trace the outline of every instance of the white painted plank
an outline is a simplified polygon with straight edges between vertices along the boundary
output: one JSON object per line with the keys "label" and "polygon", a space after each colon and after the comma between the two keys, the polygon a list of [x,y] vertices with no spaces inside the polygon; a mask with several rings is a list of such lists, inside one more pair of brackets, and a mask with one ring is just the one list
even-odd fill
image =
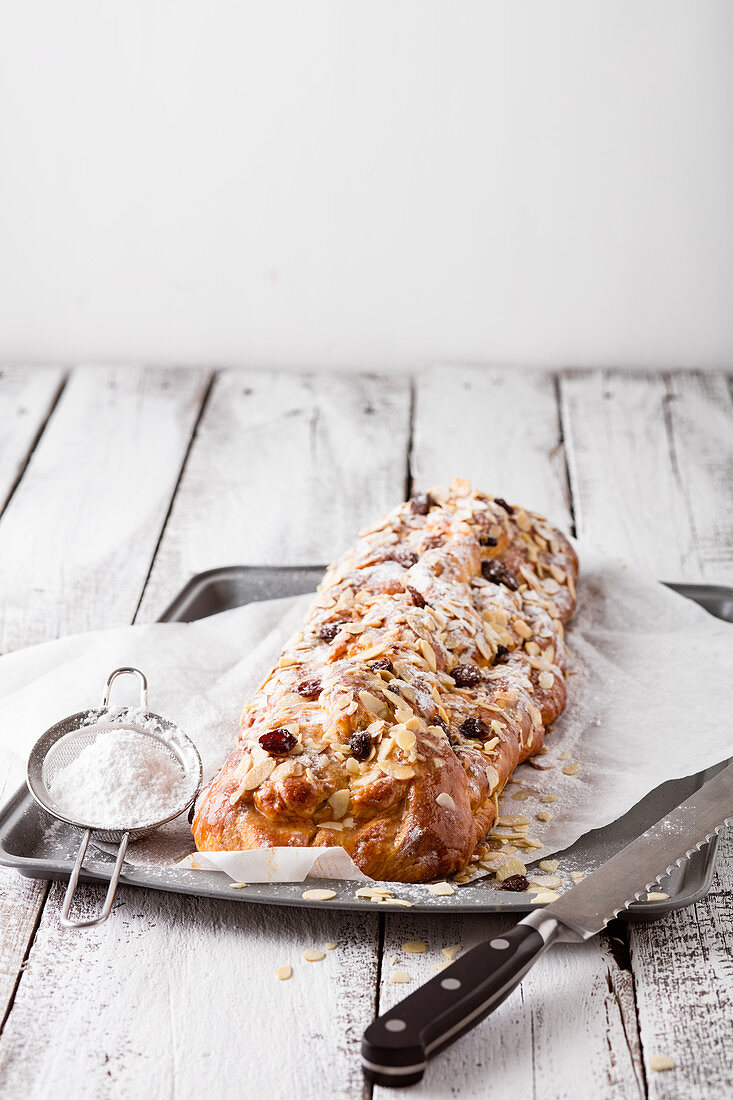
{"label": "white painted plank", "polygon": [[157,369],[82,367],[72,373],[53,416],[31,458],[21,484],[0,521],[0,651],[4,652],[77,630],[129,622],[140,597],[208,380],[205,372]]}
{"label": "white painted plank", "polygon": [[[425,1100],[442,1100],[446,1095],[493,1100],[522,1096],[541,1098],[578,1097],[627,1098],[644,1095],[639,1068],[632,996],[628,973],[618,967],[604,938],[581,945],[559,945],[542,957],[515,992],[493,1014],[431,1062],[422,1082],[412,1092]],[[511,926],[505,918],[462,917],[428,918],[410,914],[387,917],[379,1011],[387,1010],[423,982],[436,975],[436,964],[445,961],[440,950],[460,942],[465,950]],[[418,955],[404,952],[403,943],[416,940],[427,943],[428,953]],[[411,984],[392,984],[389,977],[398,969],[412,975]],[[388,1100],[392,1091],[376,1087],[374,1100]]]}
{"label": "white painted plank", "polygon": [[[246,1090],[245,1095],[359,1096],[362,1088],[358,1054],[361,1033],[374,1013],[378,916],[251,908],[125,890],[125,910],[117,910],[86,948],[72,944],[55,922],[59,894],[53,892],[0,1048],[11,1088],[42,1097],[50,1080],[75,1080],[77,1097],[107,1096],[109,1068],[117,1096],[169,1092],[179,1098]],[[307,376],[247,374],[231,371],[217,380],[196,434],[141,610],[154,616],[195,570],[231,561],[306,561],[330,559],[364,522],[403,498],[407,457],[410,395],[408,382],[369,377],[345,380]],[[290,982],[276,983],[271,968],[294,959],[298,949],[319,944],[328,938],[349,945],[320,964],[299,963]],[[47,1011],[50,990],[68,989],[63,1016]],[[63,1058],[73,1034],[75,1047],[67,1070]],[[99,902],[98,888],[85,893]]]}
{"label": "white painted plank", "polygon": [[[206,376],[199,372],[126,369],[82,368],[74,371],[0,524],[0,636],[5,649],[31,644],[56,635],[133,619],[206,386]],[[12,871],[0,871],[0,1019],[4,1014],[47,887],[42,883],[28,883]],[[24,385],[22,373],[12,377],[17,396],[36,396],[36,423],[50,402],[61,377],[55,372],[36,377],[33,371]]]}
{"label": "white painted plank", "polygon": [[[639,1054],[634,1036],[634,1011],[629,976],[614,963],[605,937],[579,947],[564,947],[551,951],[524,981],[520,991],[486,1022],[436,1059],[416,1094],[437,1098],[453,1093],[468,1097],[532,1095],[538,1098],[641,1095]],[[546,513],[566,529],[571,525],[555,383],[551,375],[493,370],[487,372],[455,367],[433,369],[417,384],[412,459],[413,476],[421,488],[463,473],[482,488]],[[389,919],[384,964],[396,953],[418,981],[434,974],[431,965],[440,955],[406,957],[398,951],[402,940],[423,939],[438,949],[455,941],[470,946],[505,926],[498,918],[444,919],[441,937],[434,923],[406,915]],[[382,1010],[414,987],[389,984],[389,965],[383,965]],[[376,1093],[387,1100],[386,1089]]]}
{"label": "white painted plank", "polygon": [[424,489],[462,475],[472,481],[478,488],[544,514],[568,531],[571,523],[565,466],[554,375],[548,373],[511,369],[440,366],[427,369],[418,380],[415,405],[414,434],[411,465],[415,486]]}
{"label": "white painted plank", "polygon": [[314,563],[330,561],[355,539],[359,528],[404,499],[409,425],[410,385],[405,378],[368,375],[292,374],[283,372],[229,370],[218,376],[203,416],[141,608],[141,619],[154,619],[192,574],[223,564]]}
{"label": "white painted plank", "polygon": [[613,371],[569,372],[561,378],[562,414],[578,537],[663,578],[722,583],[733,581],[733,407],[724,377],[683,373],[665,376]]}
{"label": "white painted plank", "polygon": [[[658,576],[721,583],[731,582],[731,463],[733,459],[733,414],[727,380],[719,375],[675,374],[668,376],[644,376],[614,371],[566,374],[561,381],[563,420],[578,534]],[[638,1016],[649,1094],[653,1098],[699,1100],[730,1096],[731,1081],[728,1045],[733,1026],[733,987],[731,902],[733,845],[728,837],[722,846],[718,878],[708,898],[657,923],[630,926],[632,968],[636,986]],[[677,1064],[676,1070],[657,1074],[648,1062],[655,1052],[670,1055]]]}
{"label": "white painted plank", "polygon": [[[76,934],[59,931],[56,915],[62,891],[54,885],[0,1047],[0,1075],[4,1100],[46,1100],[50,1096],[94,1098],[171,1096],[178,1100],[224,1097],[360,1097],[363,1089],[358,1053],[360,1034],[372,1017],[377,955],[376,921],[373,914],[352,915],[210,901],[124,888],[108,923]],[[99,890],[86,887],[80,893],[80,912],[90,914],[99,903]],[[305,948],[323,949],[328,940],[339,944],[320,962],[305,962],[300,955]],[[293,967],[291,980],[278,982],[273,970],[286,963]]]}
{"label": "white painted plank", "polygon": [[34,367],[0,367],[0,514],[3,509],[17,482],[35,442],[47,420],[64,380],[64,373],[61,368],[46,366]]}

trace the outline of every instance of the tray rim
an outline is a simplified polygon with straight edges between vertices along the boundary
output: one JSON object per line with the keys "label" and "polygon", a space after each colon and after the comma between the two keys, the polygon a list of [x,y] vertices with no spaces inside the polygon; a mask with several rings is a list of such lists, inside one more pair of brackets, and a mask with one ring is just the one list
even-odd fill
{"label": "tray rim", "polygon": [[[369,905],[358,902],[352,897],[321,902],[310,902],[288,897],[258,897],[243,890],[227,893],[228,881],[218,890],[197,889],[187,883],[151,883],[135,872],[133,864],[119,876],[121,884],[182,894],[258,904],[335,909],[343,911],[370,911]],[[161,622],[186,621],[183,615],[194,599],[209,585],[254,573],[276,574],[325,571],[326,566],[310,564],[298,565],[229,565],[206,570],[191,577],[157,620]],[[26,785],[22,783],[0,812],[0,865],[13,869],[25,877],[47,881],[66,881],[70,875],[73,862],[21,856],[6,850],[3,833],[8,822],[27,800],[29,807],[36,808]],[[703,858],[702,874],[697,889],[692,892],[683,892],[661,901],[635,901],[618,915],[621,919],[654,920],[695,903],[706,896],[712,884],[719,841],[717,835],[700,851]],[[462,905],[453,901],[449,904],[426,900],[411,903],[416,912],[488,914],[525,912],[543,906],[538,904],[492,906]],[[676,582],[661,582],[686,597],[701,603],[700,597],[721,597],[733,601],[733,587]],[[80,876],[82,882],[99,883],[109,882],[109,875],[85,868]],[[331,880],[308,878],[309,888],[318,883],[334,885]],[[374,911],[384,912],[386,907],[374,905]],[[513,900],[522,902],[524,898],[517,894]]]}

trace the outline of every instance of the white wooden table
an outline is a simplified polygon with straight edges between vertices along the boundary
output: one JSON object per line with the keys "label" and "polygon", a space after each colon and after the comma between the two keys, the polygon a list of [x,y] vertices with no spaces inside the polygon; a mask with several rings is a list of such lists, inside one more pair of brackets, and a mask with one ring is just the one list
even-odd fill
{"label": "white wooden table", "polygon": [[[463,474],[487,490],[545,512],[565,528],[667,579],[733,584],[733,406],[727,377],[692,373],[637,376],[614,372],[528,373],[436,367],[415,378],[87,367],[1,370],[0,391],[0,652],[82,629],[154,619],[192,573],[220,564],[322,562],[341,549],[363,523],[419,488]],[[384,981],[394,954],[417,981],[431,975],[441,947],[458,942],[469,946],[505,925],[501,919],[274,910],[125,888],[108,923],[75,936],[58,928],[60,889],[4,872],[0,880],[0,1093],[5,1097],[367,1097],[357,1058],[360,1034],[375,1012],[410,990]],[[714,888],[704,901],[655,924],[623,925],[583,946],[562,946],[547,955],[500,1010],[431,1065],[415,1096],[501,1098],[730,1097],[733,1000],[732,849],[726,840]],[[303,963],[300,952],[332,940],[339,944],[321,963]],[[678,1068],[658,1074],[648,1064],[652,1053],[670,1054]],[[403,956],[400,944],[422,938],[431,946],[427,956]],[[290,961],[296,970],[290,982],[276,982],[272,968]],[[97,904],[100,887],[84,887],[86,901]]]}

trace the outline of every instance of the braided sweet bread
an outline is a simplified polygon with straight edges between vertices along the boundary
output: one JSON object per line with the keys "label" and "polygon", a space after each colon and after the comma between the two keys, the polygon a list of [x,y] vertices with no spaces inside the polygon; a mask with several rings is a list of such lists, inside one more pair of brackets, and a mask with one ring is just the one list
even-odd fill
{"label": "braided sweet bread", "polygon": [[377,879],[415,883],[461,871],[496,817],[498,796],[518,763],[541,751],[546,727],[561,713],[566,703],[564,625],[573,612],[578,559],[565,537],[539,516],[475,491],[467,481],[455,480],[450,487],[419,494],[361,533],[354,547],[328,569],[301,631],[287,644],[279,662],[244,709],[239,745],[198,799],[192,831],[199,851],[280,846],[343,846],[365,873]]}

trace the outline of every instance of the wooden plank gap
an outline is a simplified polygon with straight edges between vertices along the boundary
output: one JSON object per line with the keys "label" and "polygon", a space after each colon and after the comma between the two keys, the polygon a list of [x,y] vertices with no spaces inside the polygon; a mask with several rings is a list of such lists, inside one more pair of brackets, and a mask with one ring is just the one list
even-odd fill
{"label": "wooden plank gap", "polygon": [[573,498],[571,476],[568,461],[568,454],[566,444],[565,424],[564,424],[560,374],[556,373],[552,376],[556,403],[559,432],[559,441],[553,456],[562,461],[562,466],[564,470],[564,482],[561,486],[564,494],[567,509],[570,519],[570,530],[573,537],[577,538],[575,507]]}
{"label": "wooden plank gap", "polygon": [[47,410],[32,439],[25,457],[19,465],[17,473],[0,505],[0,519],[10,504],[14,496],[38,445],[60,401],[69,378],[68,370],[60,379]]}
{"label": "wooden plank gap", "polygon": [[27,931],[27,936],[22,961],[18,969],[17,975],[12,989],[6,1000],[5,1010],[0,1021],[0,1037],[1,1037],[13,1007],[26,967],[42,918],[51,883],[50,881],[44,881],[41,886],[39,894],[33,901],[36,908],[33,924]]}

